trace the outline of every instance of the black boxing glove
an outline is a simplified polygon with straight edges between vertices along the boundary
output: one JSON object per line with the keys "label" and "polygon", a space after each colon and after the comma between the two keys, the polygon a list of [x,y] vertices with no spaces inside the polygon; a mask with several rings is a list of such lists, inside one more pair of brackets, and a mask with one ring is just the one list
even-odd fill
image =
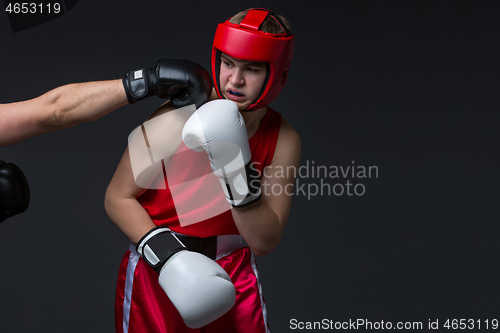
{"label": "black boxing glove", "polygon": [[180,59],[160,59],[154,68],[145,68],[127,73],[122,80],[130,104],[143,99],[154,95],[166,99],[170,98],[172,105],[176,108],[180,108],[191,104],[195,104],[197,108],[206,102],[210,97],[212,90],[211,78],[208,72],[200,65],[192,61]]}
{"label": "black boxing glove", "polygon": [[0,161],[0,222],[2,222],[6,219],[20,213],[24,212],[28,207],[30,199],[30,192],[27,180],[24,174],[18,166],[12,163],[7,163],[3,161]]}

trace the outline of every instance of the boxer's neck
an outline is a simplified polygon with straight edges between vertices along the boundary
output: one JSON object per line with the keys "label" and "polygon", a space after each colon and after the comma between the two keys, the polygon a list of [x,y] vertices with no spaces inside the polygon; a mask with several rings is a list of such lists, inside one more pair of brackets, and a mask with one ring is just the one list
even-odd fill
{"label": "boxer's neck", "polygon": [[247,111],[240,112],[244,118],[248,134],[248,137],[251,138],[257,131],[263,119],[267,112],[267,106],[262,108],[261,108],[251,112],[245,112]]}

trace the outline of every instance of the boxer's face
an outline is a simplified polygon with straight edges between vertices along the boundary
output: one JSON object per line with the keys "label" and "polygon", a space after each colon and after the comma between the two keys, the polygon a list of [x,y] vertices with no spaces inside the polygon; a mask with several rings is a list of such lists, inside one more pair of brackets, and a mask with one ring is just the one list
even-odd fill
{"label": "boxer's face", "polygon": [[263,62],[252,62],[235,59],[223,53],[221,56],[220,81],[221,93],[225,98],[233,101],[237,104],[240,111],[245,109],[257,99],[261,91],[266,78],[267,68],[267,64]]}

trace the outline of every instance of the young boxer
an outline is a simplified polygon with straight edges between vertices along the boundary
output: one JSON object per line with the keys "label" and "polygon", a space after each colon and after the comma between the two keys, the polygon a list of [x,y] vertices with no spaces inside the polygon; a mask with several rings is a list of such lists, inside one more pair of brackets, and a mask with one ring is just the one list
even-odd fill
{"label": "young boxer", "polygon": [[[122,259],[117,286],[115,314],[116,332],[269,332],[265,307],[254,256],[262,256],[271,253],[282,237],[290,211],[294,174],[284,174],[279,171],[298,167],[300,156],[300,139],[296,131],[275,111],[267,106],[285,86],[294,46],[294,38],[285,19],[265,9],[250,9],[217,26],[212,51],[212,73],[215,87],[211,101],[203,105],[185,123],[173,116],[164,143],[168,158],[162,160],[162,170],[148,189],[138,186],[133,174],[129,148],[124,154],[106,192],[105,207],[110,218],[131,241],[131,246]],[[173,115],[173,108],[166,102],[151,118]],[[229,209],[217,215],[210,214],[212,206],[226,204]],[[212,175],[217,179],[218,193],[213,193],[209,180]],[[210,193],[201,204],[192,200],[200,194]],[[193,215],[198,217],[196,223],[182,224]]]}

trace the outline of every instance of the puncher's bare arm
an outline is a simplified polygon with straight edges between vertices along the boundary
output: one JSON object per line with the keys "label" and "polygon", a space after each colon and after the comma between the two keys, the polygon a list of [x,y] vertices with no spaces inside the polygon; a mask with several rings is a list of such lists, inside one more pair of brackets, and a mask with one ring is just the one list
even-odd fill
{"label": "puncher's bare arm", "polygon": [[82,123],[95,120],[128,103],[133,103],[152,96],[157,96],[164,99],[170,98],[173,107],[178,109],[191,104],[199,106],[208,100],[212,86],[209,73],[200,65],[191,61],[180,59],[160,59],[154,68],[145,68],[128,72],[122,79],[72,84],[67,85],[56,88],[41,96],[30,100],[7,104],[0,104],[0,147],[17,143],[41,134],[60,129],[68,128]]}
{"label": "puncher's bare arm", "polygon": [[0,104],[0,146],[5,146],[17,143],[38,135],[52,131],[72,127],[78,124],[95,120],[128,103],[127,96],[121,79],[115,80],[71,84],[59,87],[50,91],[45,94],[30,100],[6,104]]}

